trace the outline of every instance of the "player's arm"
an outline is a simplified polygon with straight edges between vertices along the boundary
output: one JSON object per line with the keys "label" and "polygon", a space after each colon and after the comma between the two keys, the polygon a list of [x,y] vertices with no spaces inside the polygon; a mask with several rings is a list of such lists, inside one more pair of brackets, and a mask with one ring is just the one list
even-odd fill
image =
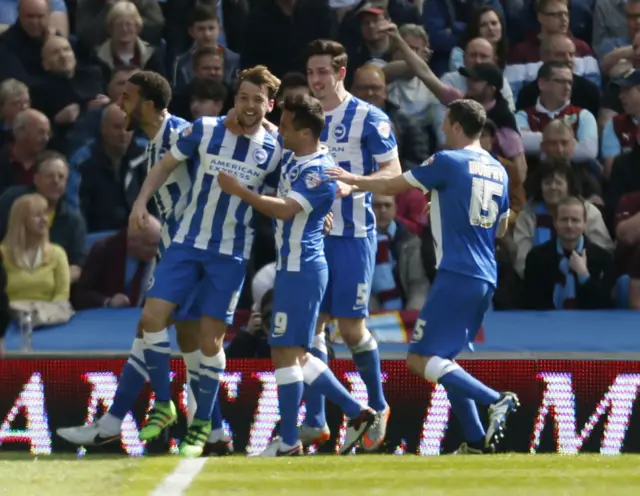
{"label": "player's arm", "polygon": [[509,225],[509,221],[508,219],[510,212],[508,211],[505,216],[501,217],[499,223],[498,230],[497,228],[496,236],[497,238],[501,238],[507,233]]}
{"label": "player's arm", "polygon": [[[359,190],[387,196],[394,196],[414,187],[406,180],[404,175],[401,174],[394,177],[376,176],[377,175],[365,176],[358,176],[347,173],[347,175],[337,178],[343,182],[349,184],[355,187]],[[336,172],[339,173],[339,168],[327,170],[327,174],[333,177]]]}
{"label": "player's arm", "polygon": [[182,162],[182,160],[176,158],[170,153],[166,153],[164,157],[151,168],[148,173],[141,188],[140,192],[136,200],[136,203],[147,205],[148,203],[158,190],[167,180],[171,174]]}

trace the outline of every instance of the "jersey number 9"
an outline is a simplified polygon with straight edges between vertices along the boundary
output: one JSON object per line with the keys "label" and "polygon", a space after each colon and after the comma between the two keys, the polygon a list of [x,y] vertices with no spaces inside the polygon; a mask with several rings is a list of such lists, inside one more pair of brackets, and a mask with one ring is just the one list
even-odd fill
{"label": "jersey number 9", "polygon": [[480,178],[473,178],[469,214],[469,218],[471,225],[485,228],[491,228],[495,223],[499,214],[499,206],[495,198],[501,198],[504,192],[504,185],[499,183]]}

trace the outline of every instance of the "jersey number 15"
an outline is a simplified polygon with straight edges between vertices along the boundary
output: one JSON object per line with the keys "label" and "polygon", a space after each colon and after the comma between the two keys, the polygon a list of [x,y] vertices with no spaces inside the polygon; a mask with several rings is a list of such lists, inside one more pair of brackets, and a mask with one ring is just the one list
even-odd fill
{"label": "jersey number 15", "polygon": [[499,214],[499,206],[495,198],[502,198],[504,191],[504,185],[499,183],[480,178],[473,178],[469,214],[469,218],[471,225],[485,228],[491,228],[495,223]]}

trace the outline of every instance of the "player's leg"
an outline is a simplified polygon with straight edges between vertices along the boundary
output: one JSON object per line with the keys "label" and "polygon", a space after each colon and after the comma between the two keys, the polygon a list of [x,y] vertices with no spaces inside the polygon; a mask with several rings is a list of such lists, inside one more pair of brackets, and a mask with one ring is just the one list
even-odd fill
{"label": "player's leg", "polygon": [[414,328],[414,333],[407,360],[407,366],[413,373],[434,383],[441,383],[450,397],[453,412],[463,425],[464,433],[467,442],[462,452],[474,452],[481,453],[485,451],[485,431],[479,419],[476,403],[487,406],[500,402],[503,395],[485,385],[462,369],[453,359],[465,348],[477,331],[469,332],[469,328],[477,321],[479,307],[486,304],[482,316],[488,307],[486,300],[488,284],[480,280],[440,271]]}
{"label": "player's leg", "polygon": [[224,338],[228,325],[232,323],[246,272],[246,262],[236,258],[207,254],[207,258],[202,260],[206,274],[200,285],[199,301],[202,309],[202,316],[200,322],[200,341],[201,357],[199,375],[200,382],[197,397],[197,406],[194,419],[180,448],[180,452],[183,456],[196,457],[201,455],[212,430],[211,418],[220,386],[220,382],[226,366],[226,358],[223,346]]}
{"label": "player's leg", "polygon": [[171,317],[176,308],[184,304],[192,289],[198,282],[198,268],[192,257],[193,249],[177,244],[172,244],[166,251],[154,274],[155,283],[150,290],[142,312],[141,324],[143,329],[144,355],[150,381],[156,396],[155,406],[140,434],[140,440],[147,441],[155,438],[168,426],[177,421],[177,410],[171,398],[170,367],[170,346],[168,329]]}
{"label": "player's leg", "polygon": [[371,281],[375,264],[376,243],[374,238],[350,238],[328,237],[326,241],[333,245],[332,249],[341,255],[335,257],[334,264],[331,268],[333,277],[331,283],[332,298],[331,303],[331,315],[337,318],[341,336],[351,351],[355,363],[367,390],[370,407],[377,412],[376,422],[363,438],[361,443],[365,451],[376,451],[384,441],[390,410],[383,393],[380,357],[377,342],[366,326],[368,311]]}
{"label": "player's leg", "polygon": [[[199,374],[201,353],[199,337],[200,329],[199,317],[200,313],[199,304],[193,304],[186,313],[174,316],[182,320],[175,323],[178,344],[184,359],[187,372],[188,390],[188,425],[190,425],[195,415],[197,405],[196,396],[199,390]],[[203,454],[221,456],[233,453],[233,441],[225,432],[219,398],[217,398],[212,409],[211,421],[212,429]]]}
{"label": "player's leg", "polygon": [[133,407],[142,388],[148,379],[147,367],[144,359],[142,333],[142,328],[139,326],[128,358],[123,367],[113,401],[107,412],[93,424],[71,427],[61,428],[56,431],[58,435],[72,444],[86,446],[94,446],[103,445],[120,440],[122,423],[126,415]]}

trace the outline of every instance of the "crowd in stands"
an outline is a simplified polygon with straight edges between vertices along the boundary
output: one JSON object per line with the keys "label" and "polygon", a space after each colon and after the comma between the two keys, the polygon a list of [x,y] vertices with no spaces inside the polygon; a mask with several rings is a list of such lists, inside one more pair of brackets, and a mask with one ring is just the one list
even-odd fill
{"label": "crowd in stands", "polygon": [[[314,38],[338,39],[348,50],[347,88],[355,95],[384,110],[392,119],[404,170],[416,167],[445,144],[441,127],[447,103],[466,94],[486,106],[488,118],[481,145],[500,159],[510,176],[511,233],[498,243],[499,285],[494,301],[495,309],[640,308],[640,0],[66,0],[4,0],[0,5],[0,247],[9,300],[54,300],[68,297],[76,309],[139,306],[152,279],[160,227],[153,223],[145,233],[127,233],[128,215],[145,177],[146,138],[127,130],[124,115],[116,103],[129,76],[138,70],[159,71],[173,84],[171,112],[187,119],[223,115],[232,107],[237,71],[262,63],[282,80],[281,92],[308,91],[300,52]],[[375,196],[372,203],[378,224],[378,249],[371,301],[371,310],[420,309],[435,275],[435,252],[428,213],[429,199],[416,190],[396,197]],[[271,223],[260,216],[248,279],[275,258]],[[251,285],[247,283],[240,307],[252,306]],[[390,18],[394,29],[381,29]],[[277,109],[270,118],[278,124]]]}

